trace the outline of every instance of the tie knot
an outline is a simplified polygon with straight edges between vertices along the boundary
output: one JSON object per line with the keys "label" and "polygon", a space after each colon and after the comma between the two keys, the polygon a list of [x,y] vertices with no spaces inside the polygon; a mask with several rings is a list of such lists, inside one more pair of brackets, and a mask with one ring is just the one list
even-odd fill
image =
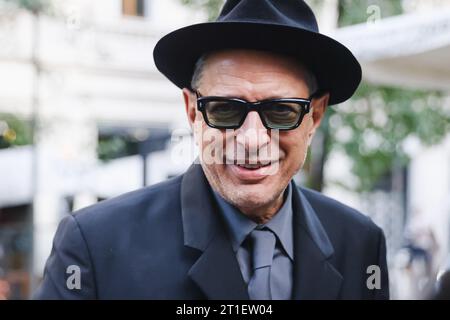
{"label": "tie knot", "polygon": [[261,229],[255,229],[250,233],[250,237],[252,245],[253,267],[254,270],[260,268],[270,266],[272,265],[274,251],[276,239],[274,234],[267,228]]}

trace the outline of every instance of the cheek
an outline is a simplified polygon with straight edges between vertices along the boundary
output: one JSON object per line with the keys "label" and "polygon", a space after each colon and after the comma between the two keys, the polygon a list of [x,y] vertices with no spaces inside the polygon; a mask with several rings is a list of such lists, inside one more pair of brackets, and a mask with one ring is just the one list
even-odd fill
{"label": "cheek", "polygon": [[205,122],[202,114],[200,111],[196,110],[194,123],[193,127],[193,131],[194,137],[195,142],[200,149],[200,151],[206,147],[210,144],[211,144],[211,139],[210,139],[212,127],[211,129]]}
{"label": "cheek", "polygon": [[308,149],[308,145],[309,133],[304,131],[297,131],[295,130],[291,132],[287,132],[286,136],[280,138],[280,149],[285,153],[286,157],[286,165],[291,168],[295,171],[299,170],[303,165],[306,159]]}
{"label": "cheek", "polygon": [[208,127],[204,121],[197,121],[197,124],[195,132],[195,140],[198,147],[199,145],[199,155],[202,162],[209,167],[216,168],[213,170],[223,169],[225,146],[225,133],[219,130]]}

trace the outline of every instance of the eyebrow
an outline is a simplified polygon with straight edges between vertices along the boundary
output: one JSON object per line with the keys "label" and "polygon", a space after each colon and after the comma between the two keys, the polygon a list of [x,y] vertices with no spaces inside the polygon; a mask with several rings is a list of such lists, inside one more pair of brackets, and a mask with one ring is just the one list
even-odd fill
{"label": "eyebrow", "polygon": [[270,96],[260,100],[252,101],[247,100],[244,96],[240,95],[232,94],[225,94],[221,95],[213,94],[209,96],[214,96],[228,98],[234,98],[242,100],[249,102],[264,101],[281,99],[298,98],[298,97],[291,96],[287,97],[276,95]]}

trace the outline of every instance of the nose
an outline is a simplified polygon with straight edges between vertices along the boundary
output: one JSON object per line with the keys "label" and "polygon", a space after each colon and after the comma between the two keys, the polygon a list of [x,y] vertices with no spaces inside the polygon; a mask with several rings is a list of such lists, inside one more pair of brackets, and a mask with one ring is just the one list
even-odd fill
{"label": "nose", "polygon": [[259,115],[256,111],[252,111],[248,113],[248,114],[244,122],[240,128],[236,130],[236,140],[238,149],[244,150],[250,159],[258,156],[258,152],[263,148],[267,147],[270,141],[270,137],[268,131],[264,126]]}

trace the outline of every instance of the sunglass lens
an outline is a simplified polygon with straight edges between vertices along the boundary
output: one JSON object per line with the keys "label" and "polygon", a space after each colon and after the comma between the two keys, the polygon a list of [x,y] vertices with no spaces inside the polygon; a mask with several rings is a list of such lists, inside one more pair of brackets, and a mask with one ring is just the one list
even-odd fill
{"label": "sunglass lens", "polygon": [[262,109],[262,113],[268,126],[274,129],[288,129],[294,127],[298,123],[299,119],[302,115],[303,106],[298,103],[282,102],[272,102],[266,105]]}
{"label": "sunglass lens", "polygon": [[207,117],[208,122],[214,126],[220,128],[231,128],[239,126],[242,119],[245,114],[245,106],[237,102],[229,101],[208,101],[205,105],[205,109]]}

